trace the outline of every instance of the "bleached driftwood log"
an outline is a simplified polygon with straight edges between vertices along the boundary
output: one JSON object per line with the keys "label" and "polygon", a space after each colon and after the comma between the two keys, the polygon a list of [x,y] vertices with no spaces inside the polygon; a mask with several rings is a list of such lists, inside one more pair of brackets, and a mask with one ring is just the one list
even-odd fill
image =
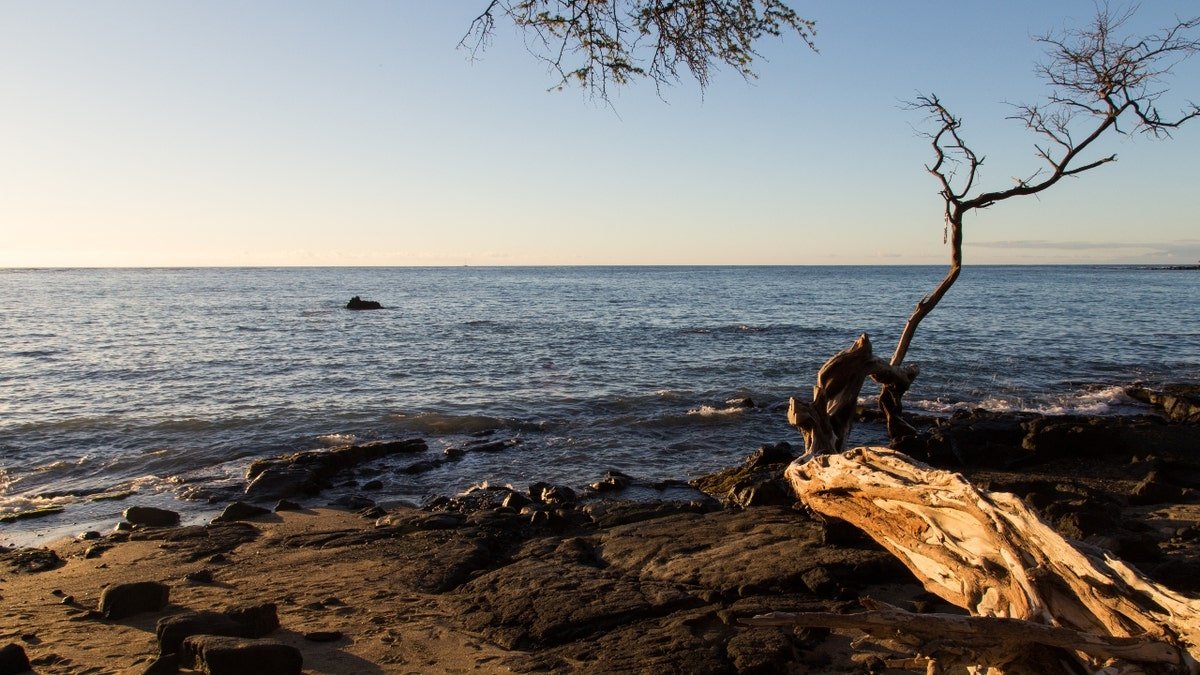
{"label": "bleached driftwood log", "polygon": [[[847,521],[861,529],[901,560],[931,592],[977,616],[1015,619],[1073,631],[1092,638],[1072,646],[1075,658],[1085,667],[1101,667],[1098,657],[1120,658],[1116,672],[1200,672],[1200,600],[1185,597],[1151,581],[1135,569],[1095,548],[1066,541],[1012,494],[979,491],[959,475],[925,465],[897,452],[883,448],[858,448],[841,454],[807,455],[790,464],[785,475],[797,494],[815,512]],[[1033,637],[1039,631],[1030,628],[1006,637],[997,648],[978,646],[972,657],[998,673],[1022,655],[1022,645],[1039,644],[1063,647],[1061,643]],[[1111,653],[1088,648],[1088,644],[1112,646]],[[946,632],[942,643],[955,644],[954,634]]]}

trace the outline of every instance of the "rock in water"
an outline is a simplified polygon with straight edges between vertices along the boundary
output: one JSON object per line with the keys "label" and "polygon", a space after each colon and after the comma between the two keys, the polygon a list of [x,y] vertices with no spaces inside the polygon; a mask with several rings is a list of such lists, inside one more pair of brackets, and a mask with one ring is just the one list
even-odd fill
{"label": "rock in water", "polygon": [[11,643],[0,649],[0,675],[5,675],[29,672],[32,668],[23,647],[15,643]]}
{"label": "rock in water", "polygon": [[169,587],[160,583],[147,581],[121,584],[108,587],[100,594],[99,611],[107,619],[113,620],[125,618],[139,613],[161,610],[169,601]]}
{"label": "rock in water", "polygon": [[173,511],[151,507],[135,506],[126,509],[122,515],[128,522],[138,525],[157,527],[161,527],[177,525],[180,520],[179,514]]}
{"label": "rock in water", "polygon": [[370,300],[363,300],[358,296],[354,296],[346,305],[346,309],[351,310],[370,310],[383,309],[382,305],[379,302]]}
{"label": "rock in water", "polygon": [[302,655],[296,648],[276,642],[243,639],[205,635],[196,635],[185,638],[180,653],[180,666],[198,670],[209,675],[300,675],[303,663]]}

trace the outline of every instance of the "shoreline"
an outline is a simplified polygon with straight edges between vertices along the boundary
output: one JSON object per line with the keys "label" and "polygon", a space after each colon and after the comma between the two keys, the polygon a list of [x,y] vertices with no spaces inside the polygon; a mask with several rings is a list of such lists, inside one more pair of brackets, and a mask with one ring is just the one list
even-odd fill
{"label": "shoreline", "polygon": [[[853,611],[867,595],[916,611],[958,612],[922,590],[900,564],[855,531],[811,517],[780,486],[780,472],[798,448],[775,446],[761,448],[740,465],[691,482],[708,496],[670,499],[620,500],[622,491],[647,488],[617,473],[602,477],[591,500],[561,486],[536,485],[530,490],[484,488],[417,507],[344,509],[307,508],[200,526],[138,527],[86,540],[57,540],[42,557],[46,571],[19,571],[20,550],[2,553],[0,594],[11,609],[0,623],[0,643],[19,644],[39,672],[144,672],[160,655],[153,628],[160,619],[198,611],[223,612],[234,606],[274,604],[281,627],[265,637],[302,653],[306,672],[614,672],[652,668],[669,672],[850,672],[891,659],[883,645],[868,641],[853,649],[853,631],[749,629],[736,620],[768,611]],[[1200,597],[1200,451],[1196,424],[1144,417],[1110,424],[1092,417],[1026,418],[979,412],[932,425],[910,455],[963,473],[975,484],[1020,495],[1064,536],[1108,549],[1179,592]],[[124,619],[102,619],[93,614],[104,585],[148,580],[170,586],[170,604]]]}
{"label": "shoreline", "polygon": [[[248,478],[210,482],[159,477],[153,485],[86,491],[65,504],[55,501],[0,514],[0,546],[19,547],[41,545],[85,531],[110,528],[128,506],[149,506],[179,511],[182,525],[206,524],[230,502],[246,498],[270,505],[269,496],[246,494]],[[381,472],[368,463],[343,465],[335,485],[332,473],[319,489],[294,490],[278,495],[297,499],[307,507],[338,506],[338,501],[377,502],[382,506],[417,505],[482,484],[506,484],[492,476],[463,483],[462,488],[399,496],[379,492],[372,479],[394,471],[401,479],[442,467],[452,467],[468,453],[495,455],[522,450],[523,431],[501,428],[485,434],[473,434],[457,444],[449,444],[436,434],[419,436],[430,441],[416,461],[407,460],[403,452]],[[917,427],[925,428],[964,416],[983,415],[1025,423],[1033,419],[1091,419],[1119,425],[1125,421],[1156,415],[1168,420],[1182,420],[1188,413],[1171,414],[1179,400],[1196,402],[1200,385],[1174,384],[1151,389],[1140,386],[1095,386],[1103,408],[1115,407],[1119,412],[1090,412],[1092,401],[1081,401],[1080,412],[1049,412],[971,407],[966,404],[921,407],[910,411],[908,416]],[[886,439],[881,418],[867,400],[861,403],[856,430],[860,444],[874,444]],[[726,401],[730,408],[690,410],[705,418],[706,411],[719,418],[732,411],[782,416],[787,403],[771,402],[758,407],[748,399]],[[318,455],[357,445],[353,435],[324,436],[343,442],[270,457],[249,458],[242,461],[248,469],[255,464],[295,455]],[[596,463],[596,475],[581,476],[570,486],[586,494],[583,481],[599,479],[604,464]],[[682,483],[704,474],[703,468],[688,475],[653,482]],[[1108,401],[1117,390],[1124,399],[1138,407]],[[794,432],[781,425],[784,437],[800,443]],[[639,499],[657,498],[644,490]],[[1190,421],[1200,421],[1200,413],[1194,413]],[[444,454],[436,452],[439,445],[445,448]],[[373,445],[382,441],[369,441],[362,445]],[[150,475],[134,482],[145,482]]]}

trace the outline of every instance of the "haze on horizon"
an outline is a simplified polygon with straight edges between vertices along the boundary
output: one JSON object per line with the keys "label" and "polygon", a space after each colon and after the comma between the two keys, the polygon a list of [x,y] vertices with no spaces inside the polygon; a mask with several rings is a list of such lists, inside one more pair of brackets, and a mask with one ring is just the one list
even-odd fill
{"label": "haze on horizon", "polygon": [[[1031,36],[1087,21],[1096,9],[1092,1],[971,3],[950,7],[851,4],[822,0],[792,2],[802,16],[817,20],[817,54],[795,41],[764,41],[756,81],[722,71],[703,94],[688,80],[658,96],[648,81],[616,92],[609,107],[574,90],[546,92],[555,80],[525,49],[522,34],[501,23],[491,48],[475,61],[456,46],[484,2],[363,1],[352,7],[308,0],[190,3],[179,0],[102,0],[86,3],[10,0],[0,6],[0,129],[0,267],[153,266],[709,264],[939,264],[947,261],[936,183],[922,168],[932,157],[918,117],[900,104],[920,92],[935,92],[965,121],[963,134],[986,158],[982,184],[999,187],[1037,167],[1031,140],[1005,102],[1034,101],[1044,92],[1032,66],[1041,53]],[[1200,259],[1195,190],[1200,131],[1186,126],[1171,141],[1112,139],[1101,147],[1121,159],[1031,199],[1000,204],[965,223],[965,263],[1192,263]],[[1146,33],[1198,12],[1193,0],[1163,0],[1143,5],[1130,29]],[[1178,67],[1164,109],[1200,98],[1200,61]]]}

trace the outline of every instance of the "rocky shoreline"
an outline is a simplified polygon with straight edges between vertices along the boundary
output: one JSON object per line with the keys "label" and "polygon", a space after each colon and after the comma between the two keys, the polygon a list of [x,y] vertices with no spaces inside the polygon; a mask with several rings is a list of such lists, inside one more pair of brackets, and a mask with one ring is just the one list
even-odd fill
{"label": "rocky shoreline", "polygon": [[[521,489],[487,487],[386,511],[367,502],[341,504],[341,508],[301,508],[292,498],[308,495],[385,455],[416,453],[424,441],[413,439],[284,456],[255,464],[248,479],[246,501],[278,500],[273,510],[238,502],[209,525],[177,526],[165,514],[128,509],[126,521],[107,535],[93,532],[43,548],[0,551],[0,595],[6,608],[0,623],[0,675],[30,666],[38,673],[172,672],[194,670],[213,673],[648,672],[715,673],[907,672],[887,646],[845,631],[745,627],[737,619],[771,611],[848,612],[867,596],[915,611],[959,612],[923,590],[904,567],[853,528],[807,513],[780,478],[797,449],[783,443],[758,449],[741,465],[692,481],[645,484],[613,471],[580,488],[540,483]],[[1200,596],[1200,438],[1194,389],[1147,393],[1164,413],[1133,417],[1058,417],[976,411],[918,421],[921,433],[901,450],[930,464],[959,471],[979,487],[1016,493],[1067,538],[1105,548],[1178,592]]]}

